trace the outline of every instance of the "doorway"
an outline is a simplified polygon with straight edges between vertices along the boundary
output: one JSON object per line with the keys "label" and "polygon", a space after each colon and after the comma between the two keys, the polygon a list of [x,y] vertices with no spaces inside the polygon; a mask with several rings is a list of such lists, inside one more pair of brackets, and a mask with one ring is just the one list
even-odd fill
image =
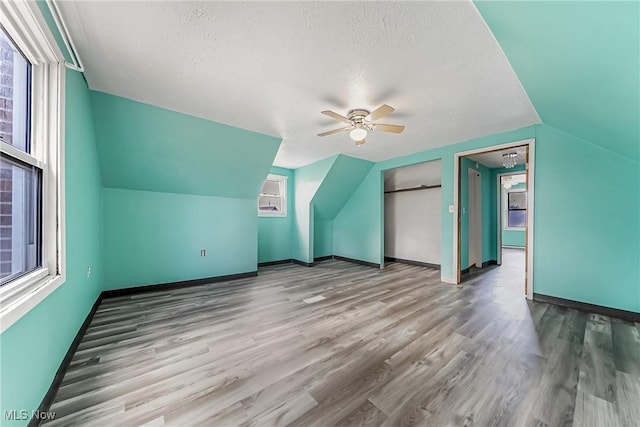
{"label": "doorway", "polygon": [[[530,300],[533,294],[533,195],[534,139],[455,154],[454,189],[454,272],[457,276],[456,283],[461,283],[471,269],[482,275],[483,269],[497,264],[504,273],[508,272],[517,278],[518,287]],[[508,232],[517,232],[520,243],[514,243],[503,234],[506,222]],[[506,180],[512,180],[509,192],[504,192]],[[516,184],[515,175],[519,175],[520,182]],[[509,264],[508,268],[502,268],[505,261]]]}
{"label": "doorway", "polygon": [[502,265],[502,256],[505,249],[526,249],[526,218],[528,213],[526,196],[527,194],[527,185],[526,174],[523,170],[513,172],[498,173],[496,179],[497,188],[496,193],[498,196],[496,209],[498,217],[498,232],[496,237],[498,250],[498,265]]}

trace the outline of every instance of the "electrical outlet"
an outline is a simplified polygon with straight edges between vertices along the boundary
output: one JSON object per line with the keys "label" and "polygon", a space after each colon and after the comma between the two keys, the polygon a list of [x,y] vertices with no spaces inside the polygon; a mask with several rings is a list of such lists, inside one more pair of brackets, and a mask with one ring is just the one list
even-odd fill
{"label": "electrical outlet", "polygon": [[202,249],[200,252],[201,257],[205,257],[206,255],[206,249]]}
{"label": "electrical outlet", "polygon": [[90,278],[91,274],[91,268],[89,265],[87,268],[87,278]]}

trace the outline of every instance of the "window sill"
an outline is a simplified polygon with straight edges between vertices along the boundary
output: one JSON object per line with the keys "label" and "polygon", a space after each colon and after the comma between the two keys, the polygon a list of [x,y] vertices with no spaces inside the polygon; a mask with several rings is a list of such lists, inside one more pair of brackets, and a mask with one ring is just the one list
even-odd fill
{"label": "window sill", "polygon": [[285,214],[270,214],[260,213],[259,212],[258,217],[268,217],[281,218],[285,218],[288,216]]}
{"label": "window sill", "polygon": [[0,333],[2,333],[58,288],[65,280],[64,276],[60,275],[49,275],[47,268],[42,268],[17,279],[12,283],[5,285],[0,291]]}
{"label": "window sill", "polygon": [[526,228],[524,227],[506,227],[502,229],[505,231],[526,231]]}

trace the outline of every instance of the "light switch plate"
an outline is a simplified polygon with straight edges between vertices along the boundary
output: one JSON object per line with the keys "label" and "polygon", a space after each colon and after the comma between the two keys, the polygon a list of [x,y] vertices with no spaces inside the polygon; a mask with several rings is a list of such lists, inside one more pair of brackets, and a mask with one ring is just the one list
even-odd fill
{"label": "light switch plate", "polygon": [[454,205],[449,205],[449,208],[448,206],[449,213],[454,213]]}

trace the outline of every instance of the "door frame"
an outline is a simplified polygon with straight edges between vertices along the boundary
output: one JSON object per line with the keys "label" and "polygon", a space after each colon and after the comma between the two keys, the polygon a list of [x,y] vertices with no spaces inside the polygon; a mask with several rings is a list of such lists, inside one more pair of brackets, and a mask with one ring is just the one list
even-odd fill
{"label": "door frame", "polygon": [[526,295],[527,299],[533,299],[533,292],[535,284],[534,279],[534,261],[533,257],[534,251],[534,201],[535,190],[534,186],[535,180],[535,138],[521,140],[508,143],[495,145],[462,152],[454,153],[453,220],[453,271],[455,275],[455,284],[461,283],[460,264],[460,199],[460,162],[461,158],[466,156],[521,146],[528,146],[528,162],[526,171],[527,175],[527,210],[528,208],[526,242],[527,246]]}
{"label": "door frame", "polygon": [[[472,263],[478,268],[482,268],[482,191],[482,177],[481,172],[475,169],[469,168],[467,171],[468,180],[467,191],[467,219],[468,243],[467,247],[468,251],[468,261],[470,267]],[[471,259],[472,245],[470,244],[471,238],[472,220],[474,233],[473,240],[473,248],[474,260]],[[473,209],[474,217],[471,216],[472,208],[470,201],[472,191],[473,193]],[[473,192],[470,178],[474,174],[473,181]]]}

